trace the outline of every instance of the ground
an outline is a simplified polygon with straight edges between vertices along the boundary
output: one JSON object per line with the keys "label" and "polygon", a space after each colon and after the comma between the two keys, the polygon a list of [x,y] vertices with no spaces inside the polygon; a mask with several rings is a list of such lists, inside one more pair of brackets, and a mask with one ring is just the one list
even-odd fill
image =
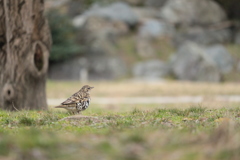
{"label": "ground", "polygon": [[103,82],[90,82],[82,83],[74,81],[69,82],[63,81],[49,81],[47,84],[47,94],[48,98],[63,98],[69,96],[80,89],[83,85],[88,84],[95,87],[91,92],[92,97],[133,97],[144,96],[148,97],[155,96],[168,96],[191,95],[204,95],[208,96],[215,95],[236,95],[240,94],[240,87],[239,83],[226,82],[224,83],[215,83],[193,82],[179,82],[175,81],[157,82],[150,82],[130,81],[108,82],[109,81]]}
{"label": "ground", "polygon": [[[149,159],[190,160],[196,159],[199,160],[212,159],[221,160],[238,159],[240,155],[239,148],[240,150],[240,106],[236,103],[232,104],[230,103],[224,107],[206,107],[199,104],[177,104],[167,105],[149,104],[145,105],[122,104],[116,105],[114,109],[92,103],[88,110],[84,111],[78,118],[66,119],[70,114],[63,110],[56,110],[51,108],[47,111],[24,111],[14,112],[0,111],[0,159],[91,159],[128,159],[145,160]],[[156,88],[151,84],[131,84],[123,82],[109,83],[101,82],[103,83],[90,83],[96,87],[92,92],[92,96],[106,96],[110,97],[119,96],[141,96],[147,93],[139,92],[148,86],[146,91],[150,96],[169,95],[182,95],[185,93],[189,95],[207,95],[212,96],[220,93],[237,95],[238,86],[232,87],[236,84],[209,84],[210,89],[207,89],[208,84],[191,83],[183,83],[169,82],[165,84],[155,84]],[[48,82],[47,92],[49,98],[63,98],[72,94],[78,88],[82,85],[76,82]],[[123,87],[129,87],[130,91],[125,93]],[[122,105],[129,109],[121,110]],[[174,93],[174,87],[176,87],[176,91]]]}

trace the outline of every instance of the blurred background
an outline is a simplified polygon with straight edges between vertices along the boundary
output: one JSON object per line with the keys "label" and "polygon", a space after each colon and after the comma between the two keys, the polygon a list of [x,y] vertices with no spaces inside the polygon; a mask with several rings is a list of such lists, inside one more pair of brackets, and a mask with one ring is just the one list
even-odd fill
{"label": "blurred background", "polygon": [[[111,104],[108,108],[114,108],[113,104],[121,102],[129,104],[162,103],[182,103],[199,103],[218,100],[218,104],[223,105],[223,101],[240,102],[240,89],[237,84],[240,79],[240,8],[236,0],[125,0],[45,0],[45,6],[46,14],[48,18],[52,34],[53,42],[50,58],[48,90],[48,98],[58,98],[58,100],[49,100],[50,106],[61,102],[59,98],[67,97],[87,83],[95,86],[93,93],[95,103],[102,104]],[[159,96],[183,96],[185,95],[192,96],[178,99],[169,97],[160,98]],[[113,99],[113,97],[141,97],[137,99]],[[112,97],[109,99],[97,99],[97,97]],[[151,97],[145,101],[142,97]]]}
{"label": "blurred background", "polygon": [[53,45],[50,58],[49,79],[56,80],[79,80],[84,81],[89,80],[93,81],[130,79],[137,80],[156,81],[170,79],[176,80],[199,81],[215,82],[232,81],[239,81],[240,63],[240,28],[240,7],[237,3],[237,0],[168,0],[46,0],[46,13],[48,17],[53,37]]}

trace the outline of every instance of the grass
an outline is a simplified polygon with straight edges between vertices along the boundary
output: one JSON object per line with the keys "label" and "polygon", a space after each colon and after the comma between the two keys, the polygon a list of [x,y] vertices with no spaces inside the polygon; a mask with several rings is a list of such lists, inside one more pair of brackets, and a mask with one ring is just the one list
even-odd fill
{"label": "grass", "polygon": [[62,119],[70,115],[64,111],[24,111],[14,112],[0,111],[0,158],[17,159],[119,159],[159,159],[160,156],[163,159],[180,159],[185,160],[200,159],[237,159],[240,155],[239,151],[240,147],[240,107],[215,109],[210,109],[199,107],[191,107],[186,109],[166,108],[161,108],[150,110],[142,110],[136,109],[126,112],[113,112],[105,109],[99,110],[89,109],[82,114],[90,117],[78,119]]}

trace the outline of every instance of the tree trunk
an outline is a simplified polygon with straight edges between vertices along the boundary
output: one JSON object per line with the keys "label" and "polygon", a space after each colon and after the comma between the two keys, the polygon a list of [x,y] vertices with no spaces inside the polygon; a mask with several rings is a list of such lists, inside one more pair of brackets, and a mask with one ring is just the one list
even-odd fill
{"label": "tree trunk", "polygon": [[8,110],[35,109],[39,110],[42,109],[47,109],[45,86],[48,63],[49,52],[51,44],[51,40],[50,31],[48,27],[48,24],[44,16],[44,0],[0,0],[0,108]]}

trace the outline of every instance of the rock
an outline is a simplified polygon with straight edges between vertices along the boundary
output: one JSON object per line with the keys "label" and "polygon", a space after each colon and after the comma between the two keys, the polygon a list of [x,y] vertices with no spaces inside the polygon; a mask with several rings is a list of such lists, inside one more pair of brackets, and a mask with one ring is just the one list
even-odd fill
{"label": "rock", "polygon": [[98,17],[89,17],[85,22],[82,27],[79,31],[80,32],[79,36],[84,36],[86,40],[87,39],[91,39],[88,41],[91,41],[93,43],[94,41],[98,41],[100,39],[107,39],[119,36],[124,35],[129,32],[127,25],[124,23],[120,21],[110,21],[106,19]]}
{"label": "rock", "polygon": [[138,37],[136,41],[136,47],[138,55],[142,58],[152,58],[156,57],[156,56],[159,51],[159,47],[163,44],[170,43],[171,39],[175,32],[174,27],[167,23],[166,22],[155,19],[145,19],[139,27],[138,32]]}
{"label": "rock", "polygon": [[125,2],[131,5],[136,6],[142,6],[144,4],[145,0],[122,0]]}
{"label": "rock", "polygon": [[139,21],[141,21],[147,18],[157,18],[158,16],[159,10],[154,8],[146,7],[132,7],[132,8],[134,12],[137,16],[138,18],[139,16]]}
{"label": "rock", "polygon": [[120,21],[110,21],[106,19],[98,17],[89,17],[82,27],[78,29],[77,40],[81,45],[85,47],[85,53],[92,53],[90,52],[99,53],[106,53],[106,55],[110,54],[110,55],[114,54],[117,55],[117,53],[112,53],[118,51],[115,51],[114,45],[113,45],[118,38],[125,35],[129,31],[127,25],[124,23]]}
{"label": "rock", "polygon": [[235,38],[235,42],[236,44],[240,44],[240,30],[236,32]]}
{"label": "rock", "polygon": [[89,63],[89,80],[107,80],[118,79],[123,77],[127,75],[127,68],[125,63],[119,55],[121,55],[120,51],[115,47],[117,39],[125,35],[128,31],[128,27],[124,22],[120,21],[114,21],[110,20],[100,17],[88,17],[87,21],[84,24],[79,31],[79,43],[84,44],[85,48],[84,54],[85,53],[87,54],[83,55],[88,59]]}
{"label": "rock", "polygon": [[121,58],[119,58],[119,52],[114,45],[116,40],[121,36],[128,32],[128,28],[125,23],[118,21],[110,21],[103,18],[97,17],[89,17],[88,19],[79,31],[77,41],[85,46],[84,51],[85,55],[84,56],[88,59],[89,63],[89,76],[90,80],[111,79],[120,78],[126,75],[126,68],[125,64]]}
{"label": "rock", "polygon": [[174,27],[169,24],[165,23],[167,22],[156,20],[158,19],[146,19],[139,28],[139,37],[140,35],[142,39],[144,37],[151,38],[155,38],[168,37],[172,37],[174,33]]}
{"label": "rock", "polygon": [[61,80],[80,80],[80,73],[81,69],[85,67],[86,64],[81,63],[83,59],[81,58],[75,58],[77,59],[73,59],[59,63],[51,64],[49,68],[48,76],[50,79]]}
{"label": "rock", "polygon": [[67,4],[66,8],[67,7],[66,11],[67,9],[67,13],[70,18],[74,18],[74,17],[79,15],[83,13],[84,13],[84,12],[88,7],[86,2],[85,1],[77,0],[70,0]]}
{"label": "rock", "polygon": [[48,0],[46,1],[45,2],[45,9],[48,10],[53,8],[57,8],[62,7],[67,4],[70,0]]}
{"label": "rock", "polygon": [[180,31],[176,34],[174,38],[174,42],[176,46],[180,46],[187,41],[192,41],[196,43],[204,45],[208,45],[222,43],[230,42],[231,40],[231,32],[229,29],[213,30],[206,29],[198,27],[193,27],[195,28],[186,28],[185,31]]}
{"label": "rock", "polygon": [[175,36],[173,40],[174,43],[176,47],[180,46],[187,41],[191,41],[199,44],[206,45],[210,45],[214,44],[230,42],[231,38],[231,31],[228,29],[224,29],[212,30],[200,27],[186,27],[186,28],[178,32]]}
{"label": "rock", "polygon": [[237,64],[236,70],[239,72],[240,72],[240,61],[238,61]]}
{"label": "rock", "polygon": [[90,67],[89,68],[89,79],[92,80],[112,80],[122,78],[127,75],[128,71],[127,72],[127,67],[125,63],[120,57],[114,56],[108,56],[110,57],[99,55],[89,56]]}
{"label": "rock", "polygon": [[222,74],[225,74],[231,72],[233,69],[234,62],[232,57],[229,52],[228,52],[224,46],[220,45],[213,45],[215,46],[208,47],[206,50],[207,53],[217,65],[218,68]]}
{"label": "rock", "polygon": [[138,63],[133,66],[133,76],[138,79],[145,80],[160,80],[169,73],[168,67],[167,64],[162,61],[158,60],[149,60],[147,61]]}
{"label": "rock", "polygon": [[162,7],[168,0],[145,0],[145,5],[148,6],[158,8]]}
{"label": "rock", "polygon": [[131,26],[133,26],[137,24],[138,22],[138,18],[137,16],[128,4],[121,2],[116,2],[104,7],[100,6],[96,4],[92,6],[89,10],[85,12],[81,15],[76,17],[73,19],[73,23],[76,27],[80,27],[83,22],[84,21],[88,19],[88,17],[99,17],[114,21],[121,21]]}
{"label": "rock", "polygon": [[156,54],[157,50],[154,46],[153,48],[153,40],[151,40],[147,38],[143,38],[139,37],[137,40],[136,45],[137,54],[142,58],[145,59],[147,59],[156,57]]}
{"label": "rock", "polygon": [[[61,72],[55,70],[49,73],[55,75],[49,77],[55,79],[55,77],[61,75],[60,79],[67,79],[78,80],[80,79],[86,81],[86,79],[93,80],[109,80],[118,79],[123,77],[127,75],[127,69],[125,62],[119,56],[119,52],[114,45],[116,40],[121,36],[128,32],[128,28],[126,24],[120,21],[112,21],[99,17],[89,17],[78,31],[79,32],[77,38],[79,44],[80,42],[83,47],[84,45],[83,51],[84,55],[83,56],[87,59],[88,63],[87,72],[80,67],[75,62],[76,59],[70,61],[64,62],[67,65],[61,64],[64,66],[58,66],[63,68]],[[84,78],[87,74],[89,78]]]}
{"label": "rock", "polygon": [[212,59],[206,52],[204,48],[196,44],[191,42],[187,42],[181,47],[179,49],[175,55],[172,58],[170,63],[173,74],[179,79],[182,80],[199,81],[203,81],[216,82],[220,81],[220,72],[216,64]]}
{"label": "rock", "polygon": [[[121,58],[117,57],[112,57],[102,56],[96,57],[88,56],[87,59],[87,64],[83,63],[83,58],[77,58],[65,61],[65,62],[54,64],[49,67],[49,73],[48,77],[51,79],[62,80],[93,80],[112,80],[121,78],[127,75],[127,68],[124,62]],[[83,69],[87,71],[87,75],[88,77],[80,77],[82,76],[86,76],[86,75],[81,75],[83,70]]]}
{"label": "rock", "polygon": [[77,16],[72,19],[72,23],[74,27],[79,28],[81,28],[85,23],[88,17],[82,15],[78,15],[80,16]]}
{"label": "rock", "polygon": [[215,2],[210,0],[168,0],[162,8],[160,12],[159,16],[168,21],[174,24],[201,24],[201,25],[218,23],[225,20],[226,19],[226,15],[222,8]]}

